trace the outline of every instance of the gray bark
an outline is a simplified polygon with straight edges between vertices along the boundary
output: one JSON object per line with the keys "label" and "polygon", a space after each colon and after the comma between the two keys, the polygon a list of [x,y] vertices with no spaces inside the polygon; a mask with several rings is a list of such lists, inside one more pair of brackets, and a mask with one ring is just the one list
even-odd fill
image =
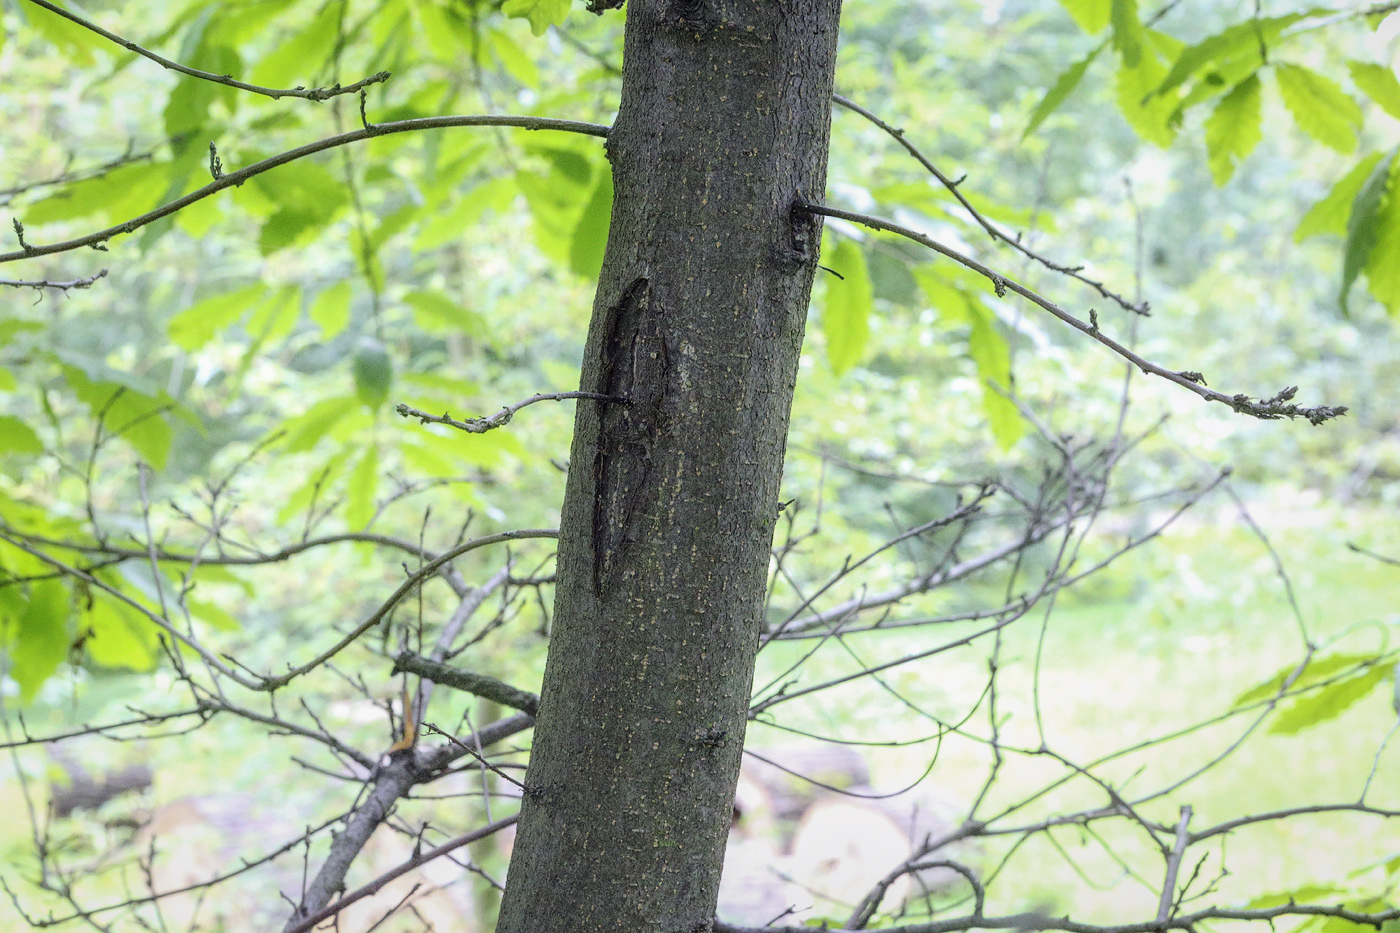
{"label": "gray bark", "polygon": [[579,402],[561,529],[554,624],[521,817],[498,933],[606,931],[690,933],[711,927],[744,734],[791,402],[820,233],[819,222],[797,205],[822,201],[840,0],[629,0],[621,110],[607,142],[616,191],[609,240],[585,351],[581,390],[630,399],[630,404]]}

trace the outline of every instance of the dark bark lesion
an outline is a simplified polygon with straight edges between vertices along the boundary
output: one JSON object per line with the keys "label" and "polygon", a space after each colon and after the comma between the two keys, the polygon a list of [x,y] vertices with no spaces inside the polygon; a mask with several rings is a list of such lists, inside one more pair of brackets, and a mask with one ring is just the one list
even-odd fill
{"label": "dark bark lesion", "polygon": [[630,542],[638,537],[639,508],[651,483],[651,451],[664,422],[662,403],[669,389],[671,364],[660,303],[655,301],[648,278],[638,277],[628,285],[619,301],[608,309],[607,325],[602,343],[597,393],[629,400],[627,405],[601,409],[594,467],[593,554],[595,592],[600,592]]}

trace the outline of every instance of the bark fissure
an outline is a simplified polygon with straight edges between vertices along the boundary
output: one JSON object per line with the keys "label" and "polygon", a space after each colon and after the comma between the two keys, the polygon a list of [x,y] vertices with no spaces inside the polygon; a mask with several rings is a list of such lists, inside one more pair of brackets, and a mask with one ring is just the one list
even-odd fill
{"label": "bark fissure", "polygon": [[651,492],[651,450],[667,421],[662,406],[669,389],[670,362],[660,302],[653,302],[647,278],[637,278],[628,286],[619,302],[608,310],[597,392],[627,400],[627,404],[601,412],[597,452],[594,459],[595,507],[593,518],[594,588],[600,594],[610,573],[624,559],[628,543],[640,534],[636,522],[646,496]]}

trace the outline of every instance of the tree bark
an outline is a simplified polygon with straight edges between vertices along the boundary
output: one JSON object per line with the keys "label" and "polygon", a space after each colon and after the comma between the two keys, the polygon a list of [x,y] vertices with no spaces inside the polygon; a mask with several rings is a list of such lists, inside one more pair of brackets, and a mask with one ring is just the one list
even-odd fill
{"label": "tree bark", "polygon": [[743,742],[791,401],[820,236],[819,220],[798,207],[823,197],[840,0],[629,0],[621,109],[607,143],[616,187],[609,238],[584,356],[581,390],[628,398],[629,403],[579,402],[561,527],[555,616],[521,818],[498,933],[687,932],[710,930]]}

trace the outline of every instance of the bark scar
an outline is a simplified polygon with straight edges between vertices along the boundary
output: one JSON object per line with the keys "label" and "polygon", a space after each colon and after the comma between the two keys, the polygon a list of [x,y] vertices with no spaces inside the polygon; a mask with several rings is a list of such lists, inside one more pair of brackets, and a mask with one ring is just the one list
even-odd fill
{"label": "bark scar", "polygon": [[616,304],[608,308],[608,320],[602,347],[597,393],[628,399],[630,404],[601,407],[599,415],[599,434],[594,463],[593,554],[593,580],[595,593],[601,593],[639,533],[641,507],[652,488],[651,454],[657,434],[665,424],[661,407],[669,386],[670,359],[664,334],[662,308],[654,301],[648,278],[639,277],[629,284]]}

